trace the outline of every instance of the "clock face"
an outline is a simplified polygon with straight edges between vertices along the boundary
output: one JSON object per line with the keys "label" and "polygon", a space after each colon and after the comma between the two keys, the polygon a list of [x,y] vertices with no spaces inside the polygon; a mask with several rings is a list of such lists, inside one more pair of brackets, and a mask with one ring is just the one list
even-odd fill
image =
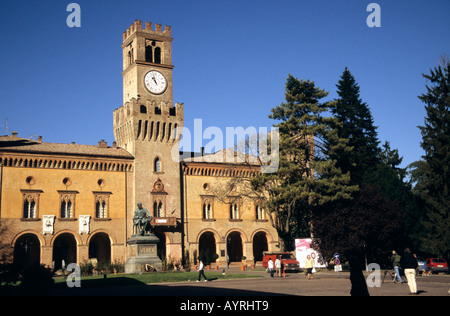
{"label": "clock face", "polygon": [[167,86],[167,82],[165,78],[160,72],[153,70],[146,74],[144,81],[146,87],[151,93],[156,94],[160,94],[164,92]]}

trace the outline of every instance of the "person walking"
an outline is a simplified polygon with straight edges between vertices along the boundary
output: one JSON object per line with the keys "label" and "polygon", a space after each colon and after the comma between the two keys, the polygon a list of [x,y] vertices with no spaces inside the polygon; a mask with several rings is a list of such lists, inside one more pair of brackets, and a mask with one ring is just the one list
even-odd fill
{"label": "person walking", "polygon": [[271,258],[269,258],[268,265],[269,273],[270,271],[270,275],[273,279],[274,275],[274,264]]}
{"label": "person walking", "polygon": [[407,280],[410,291],[410,295],[417,295],[416,274],[416,270],[418,267],[418,263],[416,258],[414,257],[409,248],[405,248],[404,253],[402,257],[400,262],[401,266],[404,270],[405,275]]}
{"label": "person walking", "polygon": [[199,274],[197,282],[200,282],[202,275],[204,278],[206,283],[208,280],[204,273],[204,265],[202,260],[199,260],[199,269],[198,267]]}
{"label": "person walking", "polygon": [[276,260],[275,261],[276,274],[279,278],[280,277],[282,276],[281,271],[281,267],[282,263],[279,257],[277,256]]}
{"label": "person walking", "polygon": [[310,255],[307,255],[307,258],[305,264],[305,268],[307,271],[308,280],[313,279],[314,279],[314,277],[312,272],[315,264],[314,259],[312,259]]}
{"label": "person walking", "polygon": [[[392,251],[391,262],[395,272],[395,276],[396,280],[400,283],[404,282],[403,281],[400,275],[400,266],[401,256],[397,254],[395,250]],[[395,282],[395,279],[394,280]]]}

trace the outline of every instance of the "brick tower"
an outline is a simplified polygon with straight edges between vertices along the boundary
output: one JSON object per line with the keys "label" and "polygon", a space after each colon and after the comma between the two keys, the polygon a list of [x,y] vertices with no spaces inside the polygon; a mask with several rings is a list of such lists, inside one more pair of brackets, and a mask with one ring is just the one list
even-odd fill
{"label": "brick tower", "polygon": [[123,106],[115,110],[113,114],[114,124],[114,133],[117,144],[135,156],[134,181],[134,197],[129,197],[133,202],[133,209],[128,208],[127,224],[131,235],[132,216],[138,202],[142,202],[143,206],[154,216],[153,225],[155,234],[164,241],[159,251],[165,251],[167,256],[176,259],[181,259],[182,254],[181,243],[181,225],[180,166],[178,159],[180,135],[176,132],[182,130],[183,124],[183,104],[173,103],[172,61],[171,46],[172,40],[170,27],[166,25],[163,32],[161,24],[156,24],[153,31],[151,23],[147,22],[144,29],[141,21],[136,20],[123,34]]}

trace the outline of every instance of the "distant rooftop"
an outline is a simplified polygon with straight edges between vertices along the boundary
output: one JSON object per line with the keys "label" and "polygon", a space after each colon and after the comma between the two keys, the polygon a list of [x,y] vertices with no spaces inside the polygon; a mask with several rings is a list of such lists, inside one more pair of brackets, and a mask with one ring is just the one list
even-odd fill
{"label": "distant rooftop", "polygon": [[200,155],[200,153],[196,153],[190,157],[183,156],[183,162],[194,162],[217,163],[240,164],[260,165],[258,157],[252,155],[239,152],[234,150],[233,148],[223,149],[211,154],[205,154],[202,147],[202,151]]}
{"label": "distant rooftop", "polygon": [[68,155],[113,158],[117,158],[134,159],[134,156],[121,147],[117,147],[114,142],[113,147],[109,147],[103,139],[97,145],[81,145],[73,143],[69,144],[55,143],[46,143],[42,141],[42,137],[39,137],[38,140],[34,140],[18,137],[16,132],[12,132],[12,136],[5,135],[0,137],[0,152],[30,153],[39,154],[55,154]]}

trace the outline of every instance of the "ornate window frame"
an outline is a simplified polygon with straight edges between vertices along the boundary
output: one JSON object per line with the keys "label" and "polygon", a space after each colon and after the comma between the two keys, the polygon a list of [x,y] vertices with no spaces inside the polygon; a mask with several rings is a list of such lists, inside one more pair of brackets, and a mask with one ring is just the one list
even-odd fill
{"label": "ornate window frame", "polygon": [[215,220],[214,205],[214,196],[208,195],[202,195],[200,196],[201,200],[201,204],[202,208],[201,210],[202,214],[202,220],[207,221],[211,220]]}
{"label": "ornate window frame", "polygon": [[[21,215],[21,220],[39,220],[39,204],[40,194],[44,192],[41,190],[21,189],[22,197],[21,211],[22,217]],[[25,207],[27,207],[27,210],[25,210]],[[33,209],[30,208],[33,206]],[[27,214],[24,213],[27,212]]]}
{"label": "ornate window frame", "polygon": [[229,213],[229,221],[234,222],[232,221],[239,222],[237,221],[242,221],[241,216],[241,211],[243,200],[239,197],[234,196],[230,196],[228,197]]}
{"label": "ornate window frame", "polygon": [[94,214],[93,219],[96,220],[109,220],[110,218],[110,207],[109,198],[111,194],[112,196],[112,192],[104,191],[93,191],[94,197]]}
{"label": "ornate window frame", "polygon": [[76,195],[80,193],[78,191],[70,190],[58,190],[59,196],[59,209],[58,213],[59,215],[59,220],[76,220]]}
{"label": "ornate window frame", "polygon": [[166,197],[168,194],[164,189],[164,185],[162,181],[158,178],[153,185],[152,191],[151,192],[153,212],[153,216],[157,218],[158,217],[166,217]]}

